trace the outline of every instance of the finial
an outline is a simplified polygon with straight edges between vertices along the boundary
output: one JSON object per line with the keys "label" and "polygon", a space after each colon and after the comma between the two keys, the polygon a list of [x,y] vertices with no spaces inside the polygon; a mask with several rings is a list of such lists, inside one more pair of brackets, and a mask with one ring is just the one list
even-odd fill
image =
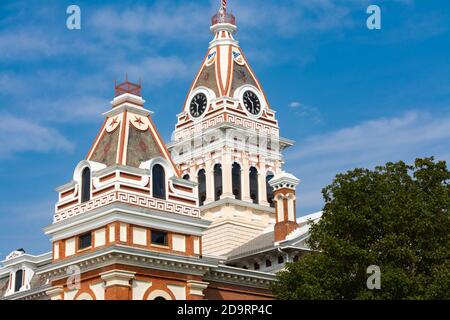
{"label": "finial", "polygon": [[123,94],[128,93],[141,97],[142,81],[140,78],[139,83],[140,84],[129,82],[128,77],[128,73],[126,73],[125,78],[125,82],[119,84],[118,85],[116,80],[115,82],[115,97],[119,96]]}
{"label": "finial", "polygon": [[221,4],[219,9],[217,13],[212,18],[212,25],[214,26],[215,24],[222,23],[226,23],[234,25],[236,25],[236,21],[234,16],[232,14],[228,14],[227,11],[227,0],[221,0]]}

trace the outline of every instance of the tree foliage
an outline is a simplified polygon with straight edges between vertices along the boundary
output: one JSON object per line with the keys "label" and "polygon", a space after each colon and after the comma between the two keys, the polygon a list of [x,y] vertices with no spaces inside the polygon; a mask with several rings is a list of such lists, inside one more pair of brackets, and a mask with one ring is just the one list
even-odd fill
{"label": "tree foliage", "polygon": [[[389,163],[374,170],[356,169],[336,176],[331,185],[324,188],[322,192],[325,200],[325,205],[321,221],[311,227],[311,233],[308,243],[315,252],[306,254],[299,262],[288,264],[286,270],[278,273],[278,280],[273,289],[278,299],[450,299],[450,173],[445,162],[437,161],[432,158],[416,159],[414,165],[408,165],[403,162]],[[371,265],[378,265],[381,271],[381,290],[368,290],[366,283],[368,276],[367,267]]]}

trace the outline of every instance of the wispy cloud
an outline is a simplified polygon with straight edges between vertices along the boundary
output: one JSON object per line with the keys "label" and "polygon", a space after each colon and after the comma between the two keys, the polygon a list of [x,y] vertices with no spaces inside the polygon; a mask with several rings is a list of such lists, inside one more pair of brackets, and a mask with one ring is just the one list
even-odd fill
{"label": "wispy cloud", "polygon": [[154,56],[150,57],[146,57],[137,63],[128,62],[123,64],[119,64],[113,67],[112,70],[115,74],[119,74],[125,70],[132,78],[137,79],[145,75],[145,79],[146,85],[159,86],[163,85],[169,82],[187,78],[187,77],[193,75],[194,69],[192,65],[188,65],[187,61],[175,56]]}
{"label": "wispy cloud", "polygon": [[316,124],[319,124],[323,122],[322,117],[319,110],[315,107],[310,106],[302,103],[298,101],[291,101],[288,106],[290,110],[294,114],[299,117],[306,118],[312,121]]}
{"label": "wispy cloud", "polygon": [[4,114],[0,116],[0,158],[5,158],[21,152],[47,152],[57,150],[68,152],[73,150],[73,144],[57,131],[52,129],[47,128],[32,121],[19,118],[10,115]]}
{"label": "wispy cloud", "polygon": [[352,169],[356,167],[365,167],[372,168],[377,165],[381,165],[388,161],[412,161],[417,157],[435,156],[440,159],[450,160],[450,115],[436,115],[424,112],[410,111],[400,116],[391,118],[384,118],[363,122],[354,126],[323,134],[313,136],[299,143],[299,145],[287,155],[286,162],[291,170],[302,180],[299,203],[300,207],[307,211],[320,209],[322,204],[321,189],[329,183],[337,173]]}

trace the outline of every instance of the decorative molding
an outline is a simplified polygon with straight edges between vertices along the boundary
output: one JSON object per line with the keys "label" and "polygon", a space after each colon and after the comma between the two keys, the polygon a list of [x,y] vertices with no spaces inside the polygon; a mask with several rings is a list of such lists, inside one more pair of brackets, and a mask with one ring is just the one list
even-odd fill
{"label": "decorative molding", "polygon": [[88,202],[76,205],[68,209],[55,212],[53,223],[56,223],[69,218],[79,215],[97,208],[105,206],[114,202],[119,202],[157,210],[194,217],[200,217],[200,209],[196,208],[196,207],[184,205],[168,201],[157,199],[142,195],[138,195],[120,191],[114,191],[98,197]]}
{"label": "decorative molding", "polygon": [[204,294],[203,291],[208,287],[209,283],[207,282],[192,280],[188,280],[187,282],[187,286],[189,290],[189,294],[192,295],[202,296],[203,298]]}
{"label": "decorative molding", "polygon": [[53,287],[46,291],[46,295],[48,295],[49,296],[51,300],[63,300],[63,294],[64,290],[62,284],[61,286],[57,286]]}
{"label": "decorative molding", "polygon": [[115,269],[115,270],[108,271],[103,273],[100,273],[101,279],[105,281],[105,288],[107,288],[113,286],[124,286],[131,287],[130,280],[133,280],[135,277],[135,272],[126,271],[120,270]]}

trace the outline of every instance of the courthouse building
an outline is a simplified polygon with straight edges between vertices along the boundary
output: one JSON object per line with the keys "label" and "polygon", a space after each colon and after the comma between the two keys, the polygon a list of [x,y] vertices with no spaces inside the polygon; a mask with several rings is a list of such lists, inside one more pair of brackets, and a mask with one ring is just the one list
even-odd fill
{"label": "courthouse building", "polygon": [[146,107],[141,92],[141,85],[126,81],[115,86],[112,107],[104,113],[105,119],[85,158],[74,168],[72,180],[57,188],[58,197],[52,223],[43,229],[51,242],[51,252],[35,256],[18,249],[7,256],[0,267],[0,299],[102,300],[107,299],[164,300],[227,299],[272,299],[271,285],[275,279],[275,273],[283,269],[286,263],[296,261],[306,252],[310,223],[320,219],[321,213],[296,218],[296,188],[300,180],[283,170],[282,151],[293,145],[293,141],[280,136],[279,124],[260,83],[234,37],[237,30],[235,17],[227,11],[224,2],[212,20],[211,32],[214,36],[189,90],[181,112],[177,116],[172,141],[165,145],[155,125],[158,121]]}

